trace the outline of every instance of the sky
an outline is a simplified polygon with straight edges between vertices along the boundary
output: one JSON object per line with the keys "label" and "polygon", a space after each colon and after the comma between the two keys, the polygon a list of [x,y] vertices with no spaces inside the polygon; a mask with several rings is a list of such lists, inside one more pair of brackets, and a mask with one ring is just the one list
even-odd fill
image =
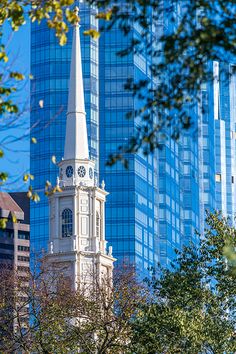
{"label": "sky", "polygon": [[[23,181],[22,177],[24,173],[29,172],[29,150],[30,146],[29,131],[29,122],[30,118],[29,111],[30,85],[29,75],[30,73],[30,24],[26,23],[16,32],[12,31],[8,24],[4,28],[2,42],[7,45],[7,53],[9,57],[9,62],[5,65],[0,70],[5,72],[8,70],[22,72],[27,78],[20,86],[19,92],[16,93],[15,98],[15,102],[19,105],[21,114],[16,120],[15,118],[4,117],[0,119],[0,147],[4,152],[4,157],[0,159],[0,172],[7,172],[9,175],[9,179],[0,189],[3,191],[22,191],[27,189],[26,185]],[[11,123],[11,129],[8,124],[9,120]]]}

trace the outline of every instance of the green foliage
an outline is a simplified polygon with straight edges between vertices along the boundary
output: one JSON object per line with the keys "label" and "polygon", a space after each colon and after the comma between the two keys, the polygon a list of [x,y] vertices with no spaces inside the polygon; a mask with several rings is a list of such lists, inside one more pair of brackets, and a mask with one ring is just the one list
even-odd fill
{"label": "green foliage", "polygon": [[35,144],[37,143],[37,139],[34,137],[32,137],[31,140],[32,143]]}
{"label": "green foliage", "polygon": [[7,221],[9,221],[5,218],[1,218],[0,221],[0,229],[5,229],[6,227]]}
{"label": "green foliage", "polygon": [[[2,285],[0,289],[0,353],[11,352],[13,347],[17,352],[32,353],[51,353],[66,354],[79,352],[86,354],[122,354],[129,353],[128,345],[130,334],[130,321],[136,310],[137,304],[145,301],[145,291],[136,281],[132,271],[119,272],[114,279],[115,285],[114,289],[110,278],[101,283],[95,275],[91,274],[94,278],[93,287],[83,283],[78,284],[78,289],[71,288],[71,282],[64,274],[65,269],[50,271],[42,258],[42,264],[37,263],[37,273],[24,272],[24,278],[21,272],[9,272],[7,276],[3,269],[0,269],[0,280]],[[17,321],[18,329],[13,333],[11,325],[13,321]],[[25,306],[29,309],[27,315],[22,310]],[[28,279],[29,286],[26,286],[25,279]],[[27,316],[30,322],[25,321]]]}
{"label": "green foliage", "polygon": [[28,189],[27,196],[28,198],[34,202],[36,202],[36,203],[40,201],[40,198],[37,192],[33,191],[33,189],[31,185],[30,185]]}
{"label": "green foliage", "polygon": [[[40,0],[30,0],[14,1],[2,0],[0,4],[0,35],[2,38],[2,30],[4,23],[9,22],[13,31],[17,31],[29,18],[33,22],[37,21],[39,23],[44,19],[47,23],[48,27],[54,30],[57,37],[58,37],[60,45],[66,44],[67,39],[66,35],[68,31],[68,22],[73,24],[79,20],[78,15],[70,7],[76,2],[73,0],[48,0],[43,2]],[[6,88],[2,83],[2,74],[0,77],[0,116],[5,113],[18,113],[18,108],[11,99],[6,100],[6,97],[16,90],[11,80],[20,81],[24,80],[24,75],[17,72],[9,72],[9,80],[4,79],[9,83]],[[4,62],[8,62],[5,45],[2,43],[0,47],[0,61]]]}
{"label": "green foliage", "polygon": [[114,27],[119,28],[126,37],[124,47],[117,55],[121,57],[132,54],[143,55],[148,58],[147,62],[152,79],[138,80],[131,76],[127,81],[126,89],[132,92],[140,101],[139,108],[129,114],[130,119],[137,119],[137,133],[132,137],[127,145],[121,147],[118,153],[111,156],[108,164],[112,165],[118,160],[124,161],[125,153],[135,153],[140,150],[147,155],[162,145],[167,137],[171,137],[177,140],[182,132],[197,124],[196,116],[190,115],[191,109],[196,110],[200,101],[200,91],[203,83],[213,81],[212,60],[228,62],[236,55],[236,36],[235,25],[236,3],[232,0],[196,0],[192,1],[176,0],[165,2],[161,0],[124,0],[121,7],[117,2],[109,0],[89,0],[90,4],[97,6],[102,11],[98,18],[107,20],[105,14],[109,13],[109,22],[105,21],[100,27],[100,31],[109,31]]}
{"label": "green foliage", "polygon": [[[96,6],[99,10],[96,18],[100,20],[100,32],[109,31],[116,25],[128,39],[128,44],[117,55],[124,56],[132,53],[140,55],[144,53],[150,60],[149,70],[152,77],[152,82],[150,79],[135,81],[133,77],[127,78],[126,89],[131,91],[142,102],[142,106],[129,114],[129,119],[139,118],[136,133],[126,146],[122,146],[116,155],[112,155],[108,163],[112,165],[119,159],[125,164],[125,153],[134,153],[142,149],[143,154],[148,154],[161,146],[167,135],[177,140],[182,130],[189,129],[195,122],[189,113],[191,108],[196,108],[199,101],[199,93],[202,84],[213,79],[211,61],[215,60],[228,62],[236,53],[236,39],[235,22],[236,6],[235,1],[221,0],[198,0],[192,1],[174,0],[163,6],[163,0],[124,0],[121,7],[118,2],[108,0],[87,0],[88,4]],[[73,24],[79,20],[78,14],[73,9],[76,2],[72,0],[22,0],[14,1],[2,0],[0,6],[0,27],[8,21],[15,32],[28,20],[40,23],[43,19],[58,38],[60,45],[66,44],[69,23]],[[18,108],[8,96],[16,90],[14,84],[5,87],[0,81],[0,114],[11,113],[17,113]],[[88,28],[84,33],[97,40],[101,34],[93,28]],[[0,61],[8,62],[4,44],[0,48]],[[9,78],[16,81],[24,79],[20,73],[10,73]],[[168,31],[164,29],[162,21],[163,16],[168,19]],[[130,32],[135,23],[136,32]]]}
{"label": "green foliage", "polygon": [[17,223],[17,217],[16,216],[12,211],[11,215],[12,221],[13,223]]}
{"label": "green foliage", "polygon": [[50,181],[46,181],[45,186],[45,192],[44,192],[46,196],[50,196],[57,192],[60,192],[58,193],[62,192],[62,189],[58,186],[60,185],[52,186],[52,185]]}
{"label": "green foliage", "polygon": [[24,79],[25,78],[24,75],[18,72],[11,72],[10,74],[10,78],[14,78],[16,80],[20,81]]}
{"label": "green foliage", "polygon": [[31,174],[24,174],[23,179],[24,182],[27,182],[29,180],[34,180],[34,176]]}
{"label": "green foliage", "polygon": [[231,243],[227,242],[225,246],[223,251],[226,258],[230,267],[235,274],[236,274],[236,255],[235,250]]}
{"label": "green foliage", "polygon": [[99,38],[100,34],[99,32],[94,29],[90,29],[83,32],[83,34],[87,36],[91,36],[92,38],[96,40],[97,39]]}
{"label": "green foliage", "polygon": [[191,245],[178,254],[177,262],[172,264],[171,270],[163,270],[159,279],[154,276],[150,284],[154,293],[152,304],[143,305],[141,314],[134,322],[134,327],[133,349],[135,353],[149,354],[168,353],[184,353],[188,354],[197,353],[232,354],[236,349],[236,338],[235,334],[236,316],[236,290],[235,286],[236,276],[234,265],[226,259],[225,248],[229,243],[233,251],[233,259],[235,259],[236,235],[236,229],[231,227],[229,221],[216,213],[207,216],[207,223],[208,227],[205,232],[205,237],[201,240],[199,249]]}
{"label": "green foliage", "polygon": [[[66,44],[67,39],[68,25],[73,24],[79,21],[79,17],[75,11],[73,11],[74,0],[49,0],[45,1],[37,0],[17,0],[13,1],[5,0],[0,1],[0,36],[2,40],[3,25],[8,22],[10,25],[13,31],[17,31],[27,21],[36,22],[40,23],[44,19],[49,27],[53,30],[58,38],[59,44],[62,45]],[[13,95],[17,90],[19,81],[26,80],[23,74],[15,71],[11,71],[10,66],[6,69],[4,65],[1,68],[2,73],[0,73],[0,117],[5,116],[19,114],[19,110]],[[1,41],[0,50],[0,63],[7,63],[9,59],[3,41]],[[31,200],[39,201],[39,196],[31,190],[29,190],[28,195]],[[7,174],[5,172],[0,175],[1,183],[5,182],[7,178]],[[22,178],[26,183],[28,180],[30,175],[26,175]],[[39,101],[40,108],[43,108],[43,101]],[[32,143],[37,143],[36,139],[32,138]],[[33,79],[32,74],[28,78]]]}
{"label": "green foliage", "polygon": [[0,185],[4,183],[8,178],[8,174],[3,172],[0,172]]}
{"label": "green foliage", "polygon": [[7,61],[8,63],[8,56],[6,55],[5,48],[2,44],[0,47],[1,51],[0,52],[0,61],[2,61],[6,63]]}
{"label": "green foliage", "polygon": [[97,19],[105,20],[106,21],[110,21],[112,18],[113,11],[111,10],[106,11],[108,12],[99,12],[96,16]]}
{"label": "green foliage", "polygon": [[[50,353],[70,353],[80,349],[80,353],[115,354],[183,354],[201,353],[210,354],[231,354],[236,352],[236,338],[235,334],[236,316],[236,290],[235,286],[236,276],[234,264],[226,258],[225,247],[231,246],[230,253],[235,260],[236,229],[230,226],[230,222],[217,213],[208,215],[206,231],[198,249],[191,245],[178,254],[177,262],[173,263],[170,270],[163,269],[148,282],[151,290],[148,295],[148,288],[136,282],[133,269],[114,273],[113,285],[110,278],[101,284],[93,274],[93,288],[81,283],[76,291],[72,290],[70,279],[62,273],[68,269],[61,270],[57,268],[53,271],[48,269],[47,262],[42,258],[42,267],[36,266],[37,272],[30,275],[30,286],[26,287],[21,273],[19,279],[11,272],[14,283],[10,282],[8,287],[0,286],[0,334],[4,333],[0,341],[4,348],[16,348],[27,351]],[[27,331],[17,332],[12,337],[12,329],[8,330],[10,319],[16,318],[20,327],[25,325],[22,306],[28,306],[31,320],[28,324]],[[14,291],[13,302],[9,304],[9,294]],[[3,285],[2,275],[0,271],[0,280]],[[46,182],[49,188],[51,182]],[[25,303],[22,305],[22,295]]]}
{"label": "green foliage", "polygon": [[[0,116],[7,113],[13,114],[18,112],[18,108],[16,104],[8,97],[15,92],[16,92],[16,88],[13,83],[12,80],[17,80],[15,81],[23,80],[23,75],[20,74],[15,72],[10,72],[9,76],[6,78],[4,78],[5,82],[7,79],[8,84],[6,85],[3,81],[3,74],[0,74]],[[1,60],[1,55],[0,56],[0,61],[3,60],[4,62],[4,58],[3,56]]]}
{"label": "green foliage", "polygon": [[[127,78],[126,89],[131,91],[142,102],[142,106],[129,114],[129,119],[139,118],[136,132],[127,145],[120,148],[117,154],[111,156],[107,164],[112,165],[118,160],[126,163],[125,153],[134,153],[140,150],[146,155],[162,146],[167,135],[177,140],[182,130],[189,129],[195,122],[189,113],[191,108],[196,108],[199,102],[199,94],[202,84],[213,79],[211,61],[215,60],[228,62],[236,53],[236,38],[235,23],[236,5],[233,0],[214,0],[210,2],[206,0],[185,1],[181,0],[174,0],[163,6],[163,0],[127,0],[123,1],[121,6],[116,2],[109,0],[87,0],[88,4],[96,6],[100,10],[95,17],[101,21],[100,32],[110,31],[114,26],[118,27],[129,40],[127,46],[117,54],[123,56],[133,53],[140,55],[144,53],[150,60],[149,70],[152,77],[152,82],[150,79],[135,81],[133,77]],[[60,45],[66,44],[68,28],[68,23],[73,24],[79,20],[78,14],[73,9],[75,0],[49,0],[45,1],[37,0],[14,1],[2,0],[0,6],[0,26],[9,21],[14,32],[28,20],[39,23],[44,20],[58,38]],[[18,109],[12,100],[7,98],[15,89],[14,84],[6,87],[0,83],[0,114],[11,113],[17,113]],[[83,33],[90,36],[94,39],[98,39],[101,34],[91,27]],[[0,60],[6,62],[8,58],[3,43],[0,48]],[[23,76],[18,73],[10,73],[10,78],[16,80],[22,80]],[[169,30],[164,30],[162,21],[163,16],[168,19]],[[135,22],[137,29],[135,33],[131,32]]]}
{"label": "green foliage", "polygon": [[56,157],[54,154],[51,158],[51,160],[53,164],[57,164]]}

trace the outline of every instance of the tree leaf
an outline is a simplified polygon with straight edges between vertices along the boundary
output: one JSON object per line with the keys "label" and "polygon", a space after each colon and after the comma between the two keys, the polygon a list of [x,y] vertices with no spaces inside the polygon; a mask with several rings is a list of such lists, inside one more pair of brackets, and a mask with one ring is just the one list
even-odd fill
{"label": "tree leaf", "polygon": [[58,163],[56,161],[56,156],[54,154],[51,158],[52,163],[54,164]]}
{"label": "tree leaf", "polygon": [[95,40],[96,40],[100,37],[100,33],[96,30],[94,29],[91,29],[87,30],[83,32],[85,34],[83,35],[90,36]]}

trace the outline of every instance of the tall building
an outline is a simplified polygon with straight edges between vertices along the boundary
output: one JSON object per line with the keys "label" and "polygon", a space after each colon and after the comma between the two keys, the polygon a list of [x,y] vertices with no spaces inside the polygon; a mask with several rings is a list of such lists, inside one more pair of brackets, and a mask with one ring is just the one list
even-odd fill
{"label": "tall building", "polygon": [[[107,190],[111,193],[108,197],[106,210],[107,216],[106,232],[107,238],[112,244],[114,253],[119,260],[128,259],[144,268],[154,265],[158,260],[158,191],[157,187],[158,179],[158,161],[156,155],[146,157],[140,156],[129,156],[129,170],[118,164],[111,169],[105,164],[109,153],[114,152],[118,145],[127,142],[128,137],[132,136],[135,127],[134,122],[126,120],[125,114],[136,106],[135,99],[123,89],[123,85],[127,77],[143,78],[148,72],[148,59],[131,56],[122,59],[115,56],[115,52],[126,45],[125,41],[118,29],[114,30],[97,41],[82,35],[81,42],[85,96],[85,103],[88,132],[90,156],[95,163],[95,173],[100,173],[100,178],[105,180]],[[38,128],[32,131],[32,136],[36,136],[38,143],[31,146],[31,172],[35,177],[32,187],[41,192],[41,203],[31,205],[31,240],[32,249],[46,248],[49,234],[47,201],[43,194],[45,180],[49,180],[55,183],[57,175],[57,166],[53,165],[50,158],[54,154],[59,162],[63,156],[63,146],[65,127],[66,113],[65,109],[68,96],[68,86],[65,78],[69,76],[69,67],[71,48],[71,30],[69,34],[68,42],[65,47],[60,47],[52,31],[47,28],[46,24],[42,23],[39,27],[34,23],[31,30],[31,71],[34,77],[31,88],[31,126],[38,124]],[[98,29],[98,23],[95,17],[96,11],[81,2],[80,6],[81,34],[85,29],[92,28]]]}
{"label": "tall building", "polygon": [[[158,155],[154,154],[146,157],[141,154],[127,156],[128,162],[128,170],[120,162],[111,167],[106,165],[109,155],[118,151],[119,146],[126,145],[135,132],[140,123],[136,120],[126,118],[126,114],[138,108],[139,102],[133,97],[132,92],[127,92],[124,88],[127,78],[131,78],[135,80],[151,78],[149,68],[152,59],[146,55],[131,54],[122,58],[115,54],[126,48],[131,38],[141,38],[140,28],[134,25],[126,38],[117,27],[101,36],[99,43],[99,114],[100,136],[100,176],[105,180],[107,188],[111,193],[108,199],[106,215],[107,231],[107,237],[112,242],[114,253],[119,262],[126,258],[140,268],[145,269],[152,266],[159,261],[158,212],[158,168]],[[155,36],[156,28],[153,24],[152,35]]]}
{"label": "tall building", "polygon": [[210,70],[212,71],[214,78],[213,82],[202,85],[201,94],[201,106],[199,112],[199,117],[201,124],[201,128],[199,144],[202,152],[202,203],[205,209],[216,209],[222,211],[223,215],[231,217],[232,223],[235,223],[236,199],[236,188],[235,184],[236,172],[236,156],[235,152],[236,136],[236,104],[236,86],[235,63],[214,62],[209,63]]}
{"label": "tall building", "polygon": [[51,195],[49,201],[50,209],[50,227],[49,244],[47,256],[47,262],[52,266],[53,270],[58,269],[70,282],[73,288],[83,285],[88,285],[94,280],[94,276],[98,277],[98,281],[105,277],[107,281],[112,278],[113,265],[114,259],[112,256],[112,246],[107,251],[107,242],[105,238],[105,201],[108,193],[105,191],[103,182],[101,189],[97,185],[97,181],[94,172],[95,163],[89,157],[86,118],[84,103],[84,96],[81,55],[79,25],[76,24],[74,30],[71,63],[68,104],[66,124],[66,134],[64,152],[64,158],[59,162],[60,176],[57,181],[58,185],[62,190]]}
{"label": "tall building", "polygon": [[[30,252],[30,220],[29,216],[30,210],[29,199],[24,192],[9,193],[0,192],[0,218],[5,220],[6,224],[6,228],[0,229],[0,265],[1,281],[7,285],[1,287],[1,299],[4,304],[9,303],[9,308],[13,313],[14,305],[10,302],[15,300],[14,292],[15,282],[15,270],[20,285],[25,289],[29,286],[29,277],[28,279]],[[19,324],[15,314],[7,316],[7,322],[4,322],[4,310],[3,308],[2,317],[1,330],[0,351],[4,352],[5,347],[2,342],[4,335],[8,335],[19,328]],[[20,321],[20,326],[22,330],[27,329],[29,317],[28,310],[28,303],[24,301],[25,295],[23,291],[18,299],[21,299],[22,303],[19,307],[19,313],[22,315]]]}
{"label": "tall building", "polygon": [[[54,34],[43,21],[39,27],[37,24],[32,24],[31,31],[31,72],[35,78],[31,83],[31,127],[35,127],[31,130],[31,137],[37,137],[38,144],[31,144],[30,159],[30,164],[31,172],[35,177],[33,184],[34,188],[38,191],[41,199],[39,204],[31,203],[31,220],[32,250],[40,251],[42,248],[46,249],[49,235],[49,218],[48,201],[44,194],[45,182],[48,180],[55,184],[56,178],[58,174],[58,169],[56,165],[52,163],[52,156],[56,157],[57,161],[61,161],[64,153],[63,148],[64,148],[66,113],[68,97],[68,81],[71,56],[72,34],[72,29],[68,35],[68,43],[65,47],[60,47]],[[82,36],[81,48],[82,52],[86,115],[89,141],[90,158],[95,162],[95,174],[97,174],[99,167],[98,156],[99,150],[98,139],[98,42],[87,36]],[[90,27],[98,29],[98,24],[95,18],[96,11],[92,8],[90,8],[80,3],[81,32]]]}
{"label": "tall building", "polygon": [[[0,192],[0,217],[6,220],[6,228],[0,229],[0,266],[5,266],[10,269],[14,268],[23,273],[29,269],[29,253],[30,249],[29,240],[30,235],[29,214],[29,200],[25,192],[7,194],[9,193]],[[14,218],[16,218],[16,222],[12,222]]]}
{"label": "tall building", "polygon": [[[203,231],[204,223],[205,209],[221,209],[226,215],[233,216],[235,209],[235,88],[235,75],[225,77],[222,68],[227,64],[219,63],[209,63],[210,69],[216,74],[214,82],[202,85],[201,96],[201,103],[190,111],[195,124],[194,129],[182,135],[178,142],[169,139],[163,143],[163,148],[145,158],[141,153],[128,156],[129,169],[118,163],[111,167],[106,165],[107,157],[121,145],[126,144],[140,124],[138,120],[126,119],[126,113],[135,110],[141,103],[123,88],[127,78],[151,80],[153,85],[158,85],[150,75],[149,66],[153,60],[146,54],[131,53],[123,58],[115,54],[125,48],[130,38],[141,38],[141,31],[138,25],[134,24],[126,38],[116,26],[110,31],[101,35],[99,42],[82,35],[81,40],[85,101],[90,157],[95,163],[95,170],[106,183],[106,188],[110,194],[107,198],[106,209],[106,237],[113,247],[114,256],[120,261],[127,260],[137,265],[143,271],[159,262],[163,265],[168,265],[175,256],[175,250],[190,242],[199,243],[195,230]],[[31,173],[35,175],[34,188],[43,192],[45,180],[49,180],[55,183],[58,168],[50,160],[54,154],[59,162],[63,156],[63,149],[68,91],[67,81],[71,51],[71,30],[68,43],[65,47],[59,47],[53,32],[43,23],[39,26],[33,24],[31,32],[31,71],[34,77],[31,89],[31,126],[38,122],[38,128],[31,133],[37,137],[38,144],[32,145],[31,156]],[[42,201],[37,205],[31,205],[31,244],[34,249],[46,248],[49,234],[47,201],[41,192]],[[171,30],[177,24],[182,7],[175,5],[176,24],[165,13],[158,23],[154,22],[150,33],[155,43],[155,37],[164,31]],[[98,23],[95,18],[96,10],[82,3],[80,9],[82,31],[89,28],[98,29]],[[230,73],[230,67],[225,71]]]}

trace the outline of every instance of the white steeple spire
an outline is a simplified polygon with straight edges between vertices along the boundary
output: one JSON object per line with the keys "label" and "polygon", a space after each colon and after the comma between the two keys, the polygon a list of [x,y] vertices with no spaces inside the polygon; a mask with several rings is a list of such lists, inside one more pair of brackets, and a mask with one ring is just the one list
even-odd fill
{"label": "white steeple spire", "polygon": [[94,174],[95,162],[89,159],[83,86],[80,40],[79,26],[77,23],[74,29],[73,38],[69,92],[64,158],[59,162],[60,176],[57,180],[57,185],[61,187],[61,191],[53,193],[49,198],[50,210],[50,234],[49,251],[47,258],[49,269],[58,272],[71,280],[71,286],[75,289],[84,285],[86,290],[92,285],[91,291],[94,288],[94,275],[96,275],[99,282],[106,281],[112,278],[113,266],[114,259],[112,255],[112,251],[111,246],[107,251],[105,233],[105,203],[107,194],[104,181],[100,189],[95,183],[96,179]]}
{"label": "white steeple spire", "polygon": [[[86,121],[86,117],[84,101],[84,94],[83,83],[82,66],[81,53],[79,24],[77,22],[74,27],[73,38],[71,61],[69,89],[68,104],[66,126],[66,135],[64,151],[64,160],[75,160],[77,159],[84,160],[89,158],[88,147],[88,143]],[[76,6],[75,11],[77,15],[79,10],[79,9]]]}

